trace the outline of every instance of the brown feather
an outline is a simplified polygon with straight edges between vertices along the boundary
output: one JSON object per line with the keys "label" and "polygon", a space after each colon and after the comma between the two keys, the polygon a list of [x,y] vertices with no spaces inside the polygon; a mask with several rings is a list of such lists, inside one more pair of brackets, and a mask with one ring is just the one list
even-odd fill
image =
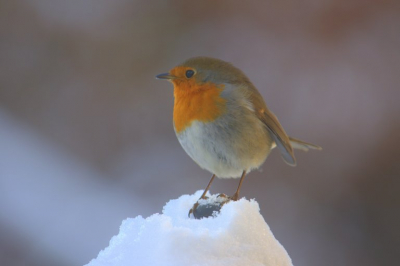
{"label": "brown feather", "polygon": [[262,97],[255,87],[250,83],[248,87],[251,88],[251,92],[250,99],[254,106],[255,112],[258,118],[265,124],[277,146],[285,162],[290,165],[294,166],[296,165],[296,161],[290,141],[288,136],[279,122],[277,118],[267,107]]}

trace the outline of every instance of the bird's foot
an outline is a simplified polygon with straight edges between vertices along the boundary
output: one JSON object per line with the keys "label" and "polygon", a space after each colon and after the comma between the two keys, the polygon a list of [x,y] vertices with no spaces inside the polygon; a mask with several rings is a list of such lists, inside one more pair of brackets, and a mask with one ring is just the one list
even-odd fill
{"label": "bird's foot", "polygon": [[239,195],[240,194],[236,193],[232,196],[228,196],[225,194],[222,193],[218,195],[217,198],[223,198],[227,200],[223,202],[225,203],[224,204],[230,201],[237,201],[239,199]]}
{"label": "bird's foot", "polygon": [[224,194],[220,194],[217,196],[211,196],[209,199],[208,197],[200,198],[193,206],[189,211],[188,216],[189,216],[189,218],[192,213],[195,219],[207,218],[205,217],[215,216],[215,213],[218,213],[223,205],[227,202],[231,201],[230,200],[228,196]]}
{"label": "bird's foot", "polygon": [[190,215],[193,214],[194,214],[194,213],[197,208],[199,204],[198,200],[189,211],[188,214],[189,219],[190,217]]}
{"label": "bird's foot", "polygon": [[194,204],[192,208],[189,210],[188,216],[189,218],[192,213],[193,215],[199,205],[199,201],[204,200],[209,198],[207,196],[203,196],[201,197],[200,197],[198,201]]}
{"label": "bird's foot", "polygon": [[231,201],[236,201],[240,198],[239,197],[238,193],[236,193],[232,196],[228,196],[225,194],[222,193],[218,195],[217,198],[224,198],[224,200],[221,204],[221,207],[225,204]]}
{"label": "bird's foot", "polygon": [[222,193],[221,193],[216,197],[219,198],[229,198],[226,194]]}
{"label": "bird's foot", "polygon": [[233,201],[237,201],[239,199],[239,195],[240,194],[236,193],[232,196],[228,198]]}

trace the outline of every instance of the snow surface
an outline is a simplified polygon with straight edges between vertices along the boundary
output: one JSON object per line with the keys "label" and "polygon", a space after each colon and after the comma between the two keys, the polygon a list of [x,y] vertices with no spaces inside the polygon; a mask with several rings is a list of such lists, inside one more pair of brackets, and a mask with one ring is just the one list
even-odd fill
{"label": "snow surface", "polygon": [[162,214],[155,214],[147,218],[139,216],[135,218],[129,218],[123,221],[118,235],[112,238],[108,247],[99,253],[98,257],[90,262],[88,266],[118,265],[123,266],[133,265],[138,266],[177,266],[184,265],[231,266],[240,265],[263,266],[272,265],[277,266],[292,265],[291,260],[283,246],[276,240],[260,213],[258,203],[254,200],[243,199],[225,204],[217,216],[196,220],[188,217],[188,211],[199,198],[203,191],[199,191],[192,195],[184,195],[175,200],[171,200],[164,206]]}

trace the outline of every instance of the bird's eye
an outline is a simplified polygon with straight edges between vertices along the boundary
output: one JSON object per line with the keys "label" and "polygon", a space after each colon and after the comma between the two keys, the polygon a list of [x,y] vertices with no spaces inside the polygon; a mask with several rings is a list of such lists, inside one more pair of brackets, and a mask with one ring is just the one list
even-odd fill
{"label": "bird's eye", "polygon": [[196,73],[192,70],[187,70],[185,74],[187,78],[190,78]]}

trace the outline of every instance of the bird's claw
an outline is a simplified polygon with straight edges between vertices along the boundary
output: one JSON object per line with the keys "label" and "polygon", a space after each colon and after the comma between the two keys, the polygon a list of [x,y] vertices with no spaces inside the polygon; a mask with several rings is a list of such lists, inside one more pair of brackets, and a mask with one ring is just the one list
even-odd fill
{"label": "bird's claw", "polygon": [[224,201],[224,204],[230,201],[237,201],[239,199],[239,195],[236,193],[232,196],[227,196],[226,194],[222,193],[217,196],[219,199],[220,197],[225,198],[227,199],[225,203]]}
{"label": "bird's claw", "polygon": [[237,201],[239,199],[239,195],[240,194],[236,193],[232,196],[228,198],[233,201]]}
{"label": "bird's claw", "polygon": [[190,217],[191,216],[189,215],[194,214],[195,211],[199,205],[199,201],[203,199],[208,199],[208,197],[204,195],[205,196],[200,197],[199,199],[193,206],[189,211],[188,214],[189,219]]}
{"label": "bird's claw", "polygon": [[205,201],[203,201],[209,199],[208,197],[204,196],[199,199],[188,212],[188,217],[190,218],[192,214],[195,219],[199,219],[209,217],[215,215],[212,213],[217,212],[219,212],[222,206],[225,202],[225,201],[229,201],[229,196],[228,198],[225,194],[221,194],[216,197],[221,197],[223,201],[218,201],[212,200],[211,202]]}
{"label": "bird's claw", "polygon": [[190,215],[194,213],[194,212],[197,208],[199,204],[198,200],[189,211],[188,216],[190,219]]}
{"label": "bird's claw", "polygon": [[221,197],[225,198],[229,198],[226,194],[222,193],[221,193],[216,197],[220,198]]}
{"label": "bird's claw", "polygon": [[[239,195],[236,193],[231,197],[223,193],[220,194],[216,197],[219,198],[224,198],[224,199],[219,205],[219,209],[224,205],[229,202],[232,201],[236,201],[239,199]],[[203,199],[207,199],[209,198],[205,196],[200,198],[199,199],[193,206],[189,211],[188,216],[190,219],[190,215],[193,214],[194,218],[198,219],[197,215],[196,217],[196,212],[197,206],[198,208],[200,204],[199,201]]]}

